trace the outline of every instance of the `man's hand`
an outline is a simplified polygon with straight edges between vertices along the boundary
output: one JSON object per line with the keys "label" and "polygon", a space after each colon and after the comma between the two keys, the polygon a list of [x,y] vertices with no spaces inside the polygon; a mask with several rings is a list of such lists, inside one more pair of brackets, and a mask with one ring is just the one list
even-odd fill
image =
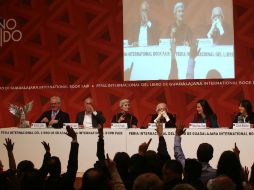
{"label": "man's hand", "polygon": [[48,123],[49,121],[47,117],[45,117],[40,121],[43,123]]}
{"label": "man's hand", "polygon": [[180,124],[176,126],[176,136],[180,136],[184,134],[186,130],[185,128],[184,130],[184,125],[185,124],[181,123]]}
{"label": "man's hand", "polygon": [[47,144],[44,140],[43,142],[41,142],[44,147],[44,148],[46,152],[50,152],[50,146],[48,142]]}
{"label": "man's hand", "polygon": [[10,138],[6,138],[5,141],[4,145],[6,148],[8,152],[12,152],[13,151],[14,143],[13,144]]}
{"label": "man's hand", "polygon": [[73,140],[77,140],[77,135],[73,129],[69,126],[66,126],[66,132],[67,130],[66,135],[70,136]]}
{"label": "man's hand", "polygon": [[150,144],[152,139],[150,138],[148,142],[146,143],[147,142],[142,143],[139,147],[139,154],[143,156],[144,156],[144,155],[148,148]]}
{"label": "man's hand", "polygon": [[49,126],[53,126],[51,125],[56,124],[58,123],[58,120],[53,119],[49,122]]}

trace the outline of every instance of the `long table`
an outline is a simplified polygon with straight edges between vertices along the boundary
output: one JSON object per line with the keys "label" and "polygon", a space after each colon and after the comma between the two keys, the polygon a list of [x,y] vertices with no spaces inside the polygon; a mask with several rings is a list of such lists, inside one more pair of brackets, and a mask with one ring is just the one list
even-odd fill
{"label": "long table", "polygon": [[[11,138],[14,143],[15,143],[13,152],[17,163],[23,160],[31,160],[38,169],[41,166],[44,153],[44,149],[41,143],[43,141],[50,143],[51,154],[59,157],[62,163],[62,171],[66,171],[70,147],[71,138],[65,135],[65,129],[51,129],[9,128],[2,128],[0,131],[0,158],[4,164],[4,168],[8,170],[8,161],[7,152],[3,144],[5,138]],[[186,134],[182,136],[182,145],[186,158],[196,158],[196,151],[200,143],[206,142],[211,144],[214,148],[214,156],[211,161],[211,165],[216,168],[218,160],[222,152],[226,150],[233,150],[235,141],[241,152],[240,157],[243,166],[251,167],[253,163],[254,159],[253,143],[254,131],[253,129],[237,129],[237,130],[218,128],[220,129],[187,129]],[[125,151],[130,155],[137,153],[139,144],[147,141],[152,137],[152,141],[149,148],[151,150],[157,150],[158,142],[158,135],[154,129],[104,129],[105,152],[109,154],[112,159],[116,152]],[[79,149],[79,163],[78,172],[82,173],[92,166],[97,159],[96,156],[96,145],[98,138],[98,133],[96,129],[74,129],[78,135]],[[174,158],[173,149],[173,142],[175,133],[175,129],[164,129],[164,136],[166,140],[168,150],[172,158]]]}

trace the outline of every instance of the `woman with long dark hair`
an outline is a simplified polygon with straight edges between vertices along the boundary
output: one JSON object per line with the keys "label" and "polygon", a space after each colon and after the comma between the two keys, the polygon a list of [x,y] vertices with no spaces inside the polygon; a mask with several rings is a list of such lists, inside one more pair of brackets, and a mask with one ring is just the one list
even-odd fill
{"label": "woman with long dark hair", "polygon": [[246,99],[244,99],[240,101],[239,110],[239,111],[236,115],[234,119],[233,123],[250,123],[250,124],[253,129],[254,123],[254,114],[252,110],[252,105],[250,101]]}
{"label": "woman with long dark hair", "polygon": [[207,128],[218,128],[217,117],[208,103],[207,100],[203,99],[202,99],[197,102],[197,112],[194,117],[193,122],[194,123],[206,123]]}

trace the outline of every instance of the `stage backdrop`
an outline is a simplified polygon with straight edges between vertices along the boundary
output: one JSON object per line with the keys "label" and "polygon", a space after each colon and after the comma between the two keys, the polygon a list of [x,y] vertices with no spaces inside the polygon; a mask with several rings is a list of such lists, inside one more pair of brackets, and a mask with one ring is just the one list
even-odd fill
{"label": "stage backdrop", "polygon": [[[32,111],[28,113],[27,118],[30,122],[34,122],[42,112],[49,108],[48,102],[50,97],[55,95],[62,97],[62,109],[70,114],[72,122],[74,121],[77,113],[83,109],[83,100],[90,95],[95,100],[96,110],[101,110],[107,119],[106,127],[109,127],[112,116],[118,111],[120,99],[127,98],[131,100],[132,111],[139,120],[138,126],[144,125],[150,120],[149,114],[154,113],[156,104],[160,102],[166,102],[171,112],[177,115],[177,121],[183,121],[189,123],[192,119],[195,112],[196,101],[202,98],[207,99],[216,113],[221,126],[230,126],[234,114],[238,109],[239,101],[244,98],[250,99],[254,104],[254,29],[254,0],[233,0],[235,43],[235,79],[213,80],[148,81],[124,82],[123,67],[123,9],[121,0],[1,0],[0,5],[0,15],[1,19],[0,36],[0,127],[12,127],[17,125],[18,121],[8,110],[9,103],[23,105],[33,100],[34,104]],[[170,0],[160,0],[165,4]]]}

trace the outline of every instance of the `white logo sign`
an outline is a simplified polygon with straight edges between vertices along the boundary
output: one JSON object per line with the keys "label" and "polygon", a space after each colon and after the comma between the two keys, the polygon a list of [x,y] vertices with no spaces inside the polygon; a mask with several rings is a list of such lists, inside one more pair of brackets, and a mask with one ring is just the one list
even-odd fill
{"label": "white logo sign", "polygon": [[4,43],[6,43],[10,41],[18,42],[19,41],[22,39],[22,33],[21,31],[16,29],[17,25],[17,23],[15,19],[11,18],[9,19],[4,19],[0,20],[0,47],[2,47]]}

